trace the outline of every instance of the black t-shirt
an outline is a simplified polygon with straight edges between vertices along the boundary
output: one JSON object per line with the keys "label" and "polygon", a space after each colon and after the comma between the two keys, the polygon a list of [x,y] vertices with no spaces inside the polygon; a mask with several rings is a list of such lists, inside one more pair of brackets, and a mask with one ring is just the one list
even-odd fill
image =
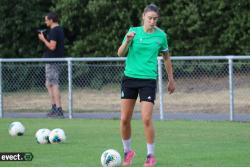
{"label": "black t-shirt", "polygon": [[56,46],[55,50],[51,50],[47,48],[46,49],[44,56],[44,58],[59,58],[64,57],[64,34],[63,29],[61,26],[57,26],[53,28],[49,30],[49,31],[47,35],[48,42],[49,41],[51,40],[56,41]]}

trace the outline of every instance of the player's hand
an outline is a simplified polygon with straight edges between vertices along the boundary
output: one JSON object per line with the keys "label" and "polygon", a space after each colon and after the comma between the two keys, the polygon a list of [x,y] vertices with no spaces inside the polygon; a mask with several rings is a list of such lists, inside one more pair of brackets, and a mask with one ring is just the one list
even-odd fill
{"label": "player's hand", "polygon": [[130,32],[127,34],[127,38],[126,39],[128,44],[132,39],[133,41],[133,39],[136,34],[135,32]]}
{"label": "player's hand", "polygon": [[42,41],[46,40],[45,39],[45,37],[43,33],[42,32],[38,34],[38,38]]}
{"label": "player's hand", "polygon": [[169,81],[167,85],[167,87],[169,94],[172,94],[175,90],[175,83],[173,79],[169,80]]}

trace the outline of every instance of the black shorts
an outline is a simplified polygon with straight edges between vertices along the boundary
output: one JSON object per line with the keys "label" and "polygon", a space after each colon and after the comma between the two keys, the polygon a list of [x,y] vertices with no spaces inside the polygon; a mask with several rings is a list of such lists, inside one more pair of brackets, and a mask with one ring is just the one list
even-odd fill
{"label": "black shorts", "polygon": [[124,76],[122,79],[121,86],[121,99],[137,99],[139,93],[140,101],[146,101],[154,103],[155,98],[156,94],[156,80],[154,79],[141,79]]}

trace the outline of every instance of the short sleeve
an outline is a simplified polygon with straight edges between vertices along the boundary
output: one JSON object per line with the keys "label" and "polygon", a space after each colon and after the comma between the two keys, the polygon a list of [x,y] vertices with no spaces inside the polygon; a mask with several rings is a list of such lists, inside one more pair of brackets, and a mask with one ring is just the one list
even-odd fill
{"label": "short sleeve", "polygon": [[126,38],[128,33],[133,31],[133,28],[131,26],[128,31],[124,37],[123,42],[122,40],[122,45],[126,40]]}
{"label": "short sleeve", "polygon": [[50,40],[57,41],[58,41],[58,36],[57,38],[58,31],[55,30],[57,29],[52,29],[52,31],[50,35]]}
{"label": "short sleeve", "polygon": [[167,35],[165,34],[163,38],[163,40],[161,48],[161,52],[168,52],[169,50],[168,46]]}

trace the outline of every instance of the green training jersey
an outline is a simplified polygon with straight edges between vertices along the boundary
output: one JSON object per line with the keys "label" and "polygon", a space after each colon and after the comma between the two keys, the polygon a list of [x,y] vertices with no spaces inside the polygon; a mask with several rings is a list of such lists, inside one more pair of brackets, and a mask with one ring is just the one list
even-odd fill
{"label": "green training jersey", "polygon": [[[157,58],[159,54],[160,51],[167,52],[168,50],[168,46],[166,33],[162,30],[161,29],[156,27],[154,31],[155,32],[149,33],[145,32],[143,26],[139,27],[131,27],[128,32],[135,32],[136,34],[131,42],[130,47],[129,45],[127,56],[125,70],[124,75],[130,77],[134,78],[147,79],[156,79],[157,77]],[[127,34],[124,38],[123,43],[125,42]]]}

